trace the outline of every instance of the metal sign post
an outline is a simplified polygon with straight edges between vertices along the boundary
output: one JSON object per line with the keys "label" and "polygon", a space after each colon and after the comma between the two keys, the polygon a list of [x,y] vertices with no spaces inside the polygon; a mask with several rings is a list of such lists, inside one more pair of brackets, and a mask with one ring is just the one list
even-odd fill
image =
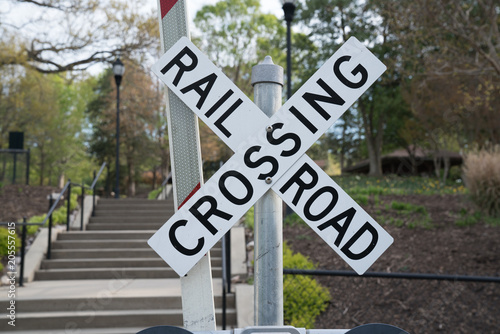
{"label": "metal sign post", "polygon": [[[177,209],[190,196],[199,189],[202,183],[202,167],[198,123],[196,115],[175,95],[167,92],[168,102],[167,114],[168,124],[168,130],[173,181],[174,204]],[[204,257],[190,270],[189,275],[181,278],[183,318],[184,328],[194,331],[208,331],[216,329],[215,320],[215,311],[210,259],[210,255],[207,251]],[[187,20],[186,0],[158,0],[160,31],[162,47],[164,51],[169,49],[182,37],[189,37],[189,32]]]}
{"label": "metal sign post", "polygon": [[153,72],[236,153],[148,240],[148,244],[181,276],[191,275],[191,271],[210,249],[258,200],[256,228],[264,230],[258,232],[256,250],[256,321],[258,325],[283,325],[281,217],[277,215],[275,198],[268,197],[271,190],[281,198],[334,250],[361,276],[392,243],[394,239],[304,153],[364,92],[385,71],[385,67],[362,43],[352,37],[279,109],[280,83],[272,74],[276,69],[269,58],[254,70],[263,69],[262,78],[256,72],[252,81],[256,87],[256,106],[198,49],[186,38],[180,38],[153,67]]}
{"label": "metal sign post", "polygon": [[181,276],[185,275],[255,202],[271,188],[334,250],[361,276],[392,243],[394,239],[304,153],[361,95],[385,70],[385,66],[361,43],[352,36],[270,119],[256,106],[199,50],[187,38],[181,38],[153,67],[153,72],[209,126],[235,153],[195,195],[148,240],[149,245]]}
{"label": "metal sign post", "polygon": [[[254,209],[255,260],[254,265],[254,324],[258,326],[283,326],[283,250],[282,223],[283,219],[282,202],[278,195],[269,189],[255,204]],[[263,62],[252,69],[252,84],[254,88],[254,96],[255,104],[270,118],[281,106],[282,102],[283,68],[273,63],[271,57],[267,56]],[[265,181],[272,182],[272,178]]]}

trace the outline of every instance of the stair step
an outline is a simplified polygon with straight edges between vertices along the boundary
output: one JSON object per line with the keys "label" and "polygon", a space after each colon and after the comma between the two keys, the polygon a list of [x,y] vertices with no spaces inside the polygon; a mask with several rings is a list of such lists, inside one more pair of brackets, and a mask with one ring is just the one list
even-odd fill
{"label": "stair step", "polygon": [[[97,311],[96,310],[72,312],[35,312],[31,313],[19,312],[16,316],[16,323],[20,324],[18,330],[33,330],[41,328],[48,328],[73,330],[85,328],[142,327],[146,328],[165,324],[182,327],[183,325],[182,311],[179,309],[174,310],[141,310]],[[227,310],[227,322],[236,324],[236,314],[235,310]],[[12,329],[7,323],[7,320],[0,322],[0,333]],[[216,322],[222,321],[222,313],[221,309],[216,309]],[[7,318],[3,314],[1,318]]]}
{"label": "stair step", "polygon": [[115,217],[111,216],[107,217],[97,216],[91,217],[89,224],[109,223],[130,224],[158,223],[165,223],[169,219],[169,215],[159,216],[138,216],[128,215],[130,216]]}
{"label": "stair step", "polygon": [[154,200],[143,198],[122,198],[118,199],[114,198],[100,198],[99,200],[99,204],[120,203],[173,203],[173,199],[174,198],[170,197],[168,199],[164,200]]}
{"label": "stair step", "polygon": [[[97,310],[109,311],[114,310],[147,310],[182,309],[182,299],[180,295],[173,296],[125,297],[110,297],[107,293],[93,298],[63,298],[46,300],[40,299],[22,300],[22,312],[38,312],[42,310],[45,312],[62,312],[70,310],[86,311]],[[235,308],[235,294],[227,294],[226,298],[227,308]],[[214,303],[216,308],[222,308],[222,295],[214,296]]]}
{"label": "stair step", "polygon": [[[51,259],[95,259],[99,258],[103,259],[122,258],[159,258],[156,252],[148,246],[144,248],[134,249],[123,248],[109,249],[54,249],[51,253]],[[222,252],[220,248],[215,247],[210,250],[211,257],[221,257]]]}
{"label": "stair step", "polygon": [[128,210],[104,209],[106,210],[98,209],[95,210],[95,217],[106,217],[110,216],[117,217],[126,217],[132,215],[139,217],[158,216],[164,217],[169,217],[174,214],[174,210],[168,209],[157,209],[145,210],[141,207],[140,209],[134,210]]}
{"label": "stair step", "polygon": [[72,231],[69,233],[58,233],[58,241],[61,240],[104,240],[108,239],[121,240],[148,239],[155,233],[158,231],[154,229],[153,230],[143,231],[83,231]]}
{"label": "stair step", "polygon": [[89,258],[87,259],[106,258],[160,258],[155,251],[151,249],[143,248],[145,249],[137,249],[133,250],[127,249],[68,249],[61,250],[55,249],[51,252],[51,259],[82,259]]}
{"label": "stair step", "polygon": [[[57,269],[87,268],[141,268],[156,267],[163,268],[169,266],[159,257],[157,258],[140,258],[128,259],[120,258],[110,259],[106,258],[100,259],[59,259],[43,260],[40,268],[46,270]],[[222,259],[218,257],[211,257],[211,265],[214,267],[220,267],[222,264]]]}
{"label": "stair step", "polygon": [[147,239],[141,239],[137,240],[60,240],[52,244],[52,249],[93,249],[97,248],[101,249],[118,248],[126,248],[130,249],[145,248],[149,247],[147,243]]}
{"label": "stair step", "polygon": [[125,230],[132,231],[136,231],[153,230],[157,231],[165,222],[164,220],[160,223],[147,223],[133,224],[111,223],[98,223],[90,224],[85,228],[89,231],[121,231]]}
{"label": "stair step", "polygon": [[[178,276],[172,269],[167,267],[161,268],[150,268],[85,268],[63,269],[39,270],[35,273],[35,280],[65,280],[98,279],[115,279],[118,277],[128,279],[149,279],[172,278],[177,278]],[[222,272],[221,268],[212,268],[212,276],[220,277]]]}

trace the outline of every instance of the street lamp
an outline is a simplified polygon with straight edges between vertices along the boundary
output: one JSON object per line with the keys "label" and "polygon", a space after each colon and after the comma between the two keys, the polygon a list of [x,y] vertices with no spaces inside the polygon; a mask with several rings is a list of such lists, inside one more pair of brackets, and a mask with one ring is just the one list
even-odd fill
{"label": "street lamp", "polygon": [[282,4],[283,4],[282,9],[283,7],[285,21],[287,22],[287,98],[290,99],[291,95],[291,37],[291,25],[296,7],[296,0],[281,0]]}
{"label": "street lamp", "polygon": [[116,179],[115,194],[115,198],[119,199],[119,126],[120,121],[119,114],[119,100],[120,96],[119,94],[121,81],[125,70],[124,64],[123,64],[118,57],[117,59],[113,64],[113,71],[117,88],[117,104],[116,102],[117,107],[116,112],[117,116],[116,125]]}

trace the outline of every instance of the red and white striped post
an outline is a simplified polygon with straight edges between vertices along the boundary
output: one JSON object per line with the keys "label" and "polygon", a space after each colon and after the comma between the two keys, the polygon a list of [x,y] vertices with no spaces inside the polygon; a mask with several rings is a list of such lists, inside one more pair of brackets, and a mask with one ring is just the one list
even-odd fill
{"label": "red and white striped post", "polygon": [[[167,108],[168,130],[173,181],[174,203],[176,208],[182,206],[186,200],[198,190],[203,182],[202,177],[202,164],[197,116],[175,95],[166,93],[168,102]],[[211,271],[210,256],[208,252],[202,260],[181,279],[183,318],[184,328],[193,331],[212,331],[216,330],[215,317],[215,312]],[[162,47],[162,51],[166,51],[183,36],[190,38],[188,26],[186,0],[158,0],[160,32]]]}

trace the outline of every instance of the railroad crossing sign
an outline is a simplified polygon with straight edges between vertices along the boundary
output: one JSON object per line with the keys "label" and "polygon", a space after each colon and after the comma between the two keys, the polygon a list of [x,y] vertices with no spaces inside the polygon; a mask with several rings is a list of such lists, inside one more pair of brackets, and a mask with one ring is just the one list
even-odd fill
{"label": "railroad crossing sign", "polygon": [[304,153],[361,95],[373,83],[379,78],[386,68],[370,51],[352,36],[270,119],[247,97],[198,49],[186,38],[182,38],[162,56],[153,67],[153,72],[225,142],[235,153],[147,242],[181,277],[185,275],[264,193],[271,188],[332,248],[361,276],[392,243],[394,239],[379,225],[320,168]]}

